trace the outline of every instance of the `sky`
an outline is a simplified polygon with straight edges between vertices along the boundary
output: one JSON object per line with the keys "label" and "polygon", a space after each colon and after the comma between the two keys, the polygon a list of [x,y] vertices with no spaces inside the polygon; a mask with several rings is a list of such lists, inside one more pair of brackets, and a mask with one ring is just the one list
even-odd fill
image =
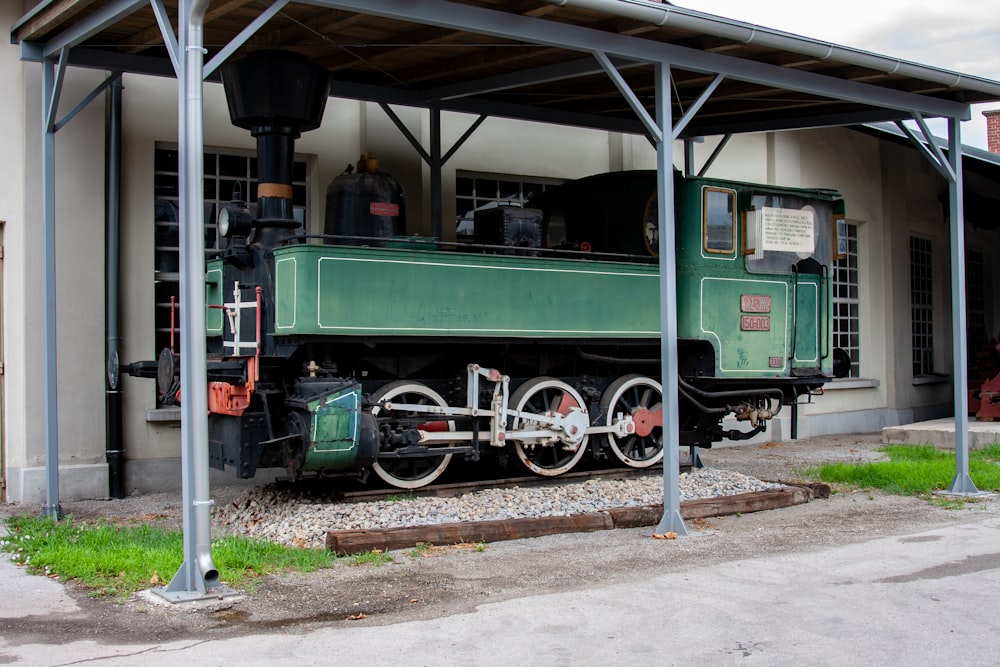
{"label": "sky", "polygon": [[[820,40],[957,72],[1000,81],[1000,0],[838,0],[834,3],[805,0],[671,0],[676,5]],[[987,149],[985,120],[982,110],[1000,108],[998,104],[972,106],[972,119],[962,124],[962,144]],[[931,122],[932,132],[943,137],[948,136],[944,122]]]}

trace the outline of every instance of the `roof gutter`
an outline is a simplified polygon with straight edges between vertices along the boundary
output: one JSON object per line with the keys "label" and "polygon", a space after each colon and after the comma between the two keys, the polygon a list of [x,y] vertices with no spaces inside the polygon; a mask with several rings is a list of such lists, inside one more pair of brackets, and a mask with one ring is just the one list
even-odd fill
{"label": "roof gutter", "polygon": [[887,73],[910,77],[952,88],[959,86],[992,95],[1000,95],[1000,82],[932,67],[818,40],[700,12],[653,0],[544,0],[556,5],[579,8],[646,22],[659,26],[667,25],[745,43],[786,50],[822,60],[832,59],[836,61]]}
{"label": "roof gutter", "polygon": [[[1000,155],[971,145],[961,145],[962,156],[1000,167]],[[899,128],[895,123],[883,122],[863,123],[862,127],[877,132],[888,134],[906,140],[907,136]],[[949,149],[948,139],[932,135],[930,139],[944,151]],[[922,141],[927,144],[927,138],[923,136]]]}

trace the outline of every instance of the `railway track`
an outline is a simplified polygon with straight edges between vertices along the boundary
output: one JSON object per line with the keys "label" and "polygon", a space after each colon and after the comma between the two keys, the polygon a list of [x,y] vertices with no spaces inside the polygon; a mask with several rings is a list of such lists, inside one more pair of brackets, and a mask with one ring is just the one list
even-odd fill
{"label": "railway track", "polygon": [[[535,487],[558,486],[593,478],[609,480],[636,478],[645,476],[662,475],[662,465],[657,465],[649,468],[641,469],[619,468],[585,471],[572,471],[556,477],[525,476],[486,480],[476,480],[434,485],[418,489],[408,490],[393,488],[359,490],[342,492],[341,502],[368,502],[403,496],[408,498],[429,497],[449,497],[480,490],[517,487]],[[690,471],[690,465],[681,465],[681,472]]]}

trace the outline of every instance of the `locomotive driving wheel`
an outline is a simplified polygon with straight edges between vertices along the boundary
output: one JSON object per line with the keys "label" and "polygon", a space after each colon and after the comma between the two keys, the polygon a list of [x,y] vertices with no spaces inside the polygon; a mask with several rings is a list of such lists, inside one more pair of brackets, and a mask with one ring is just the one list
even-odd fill
{"label": "locomotive driving wheel", "polygon": [[[375,392],[371,398],[373,405],[371,412],[376,419],[380,435],[388,425],[390,432],[400,428],[416,428],[424,430],[455,430],[454,421],[431,421],[423,424],[419,423],[419,414],[415,412],[383,409],[379,402],[386,401],[402,404],[447,406],[446,401],[432,389],[419,383],[401,381],[388,384]],[[387,483],[398,488],[411,489],[420,488],[433,482],[443,473],[452,458],[451,454],[439,456],[411,457],[376,460],[371,467],[379,477]],[[406,425],[416,422],[415,426]]]}
{"label": "locomotive driving wheel", "polygon": [[[563,381],[549,377],[538,377],[524,383],[513,392],[509,404],[512,410],[549,417],[557,416],[570,417],[577,413],[583,416],[575,420],[566,420],[567,426],[561,431],[553,431],[552,437],[541,440],[516,440],[514,446],[515,454],[527,468],[540,475],[552,477],[568,472],[579,462],[585,451],[588,438],[574,421],[584,419],[583,429],[589,422],[581,395],[572,387]],[[523,429],[530,430],[546,428],[546,423],[519,416],[513,418],[511,430]]]}
{"label": "locomotive driving wheel", "polygon": [[605,425],[611,426],[619,414],[632,416],[636,432],[623,437],[611,433],[607,434],[608,443],[614,455],[627,466],[637,468],[650,467],[661,461],[663,456],[663,432],[662,387],[660,383],[650,378],[635,374],[631,374],[619,378],[610,384],[602,396],[600,404],[601,413],[605,415]]}

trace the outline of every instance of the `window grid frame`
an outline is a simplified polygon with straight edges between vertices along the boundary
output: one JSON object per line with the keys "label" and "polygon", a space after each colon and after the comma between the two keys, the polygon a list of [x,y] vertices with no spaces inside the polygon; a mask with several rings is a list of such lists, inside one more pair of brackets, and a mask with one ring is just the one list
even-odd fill
{"label": "window grid frame", "polygon": [[[457,233],[463,222],[470,222],[474,220],[468,215],[491,203],[524,206],[529,198],[525,194],[525,185],[539,186],[529,192],[537,193],[544,192],[547,188],[565,183],[564,179],[534,176],[458,170],[455,177],[455,218],[456,232],[460,238],[471,238],[471,235]],[[517,194],[506,196],[501,192],[501,183],[517,184]],[[472,180],[471,188],[467,190],[461,186],[461,179]]]}
{"label": "window grid frame", "polygon": [[858,224],[846,222],[846,232],[847,250],[843,258],[834,263],[833,278],[832,319],[834,347],[843,348],[850,358],[850,369],[847,377],[856,378],[860,377],[861,352],[860,329],[860,280]]}
{"label": "window grid frame", "polygon": [[930,239],[918,236],[910,236],[910,286],[911,320],[912,370],[914,378],[934,374],[934,332],[933,309],[933,264],[932,243]]}
{"label": "window grid frame", "polygon": [[[170,345],[170,296],[175,296],[176,309],[180,307],[179,288],[179,164],[172,169],[163,168],[163,161],[169,161],[167,154],[179,152],[177,144],[157,142],[154,148],[154,211],[158,202],[169,202],[177,213],[177,220],[154,220],[154,349],[160,350]],[[223,196],[223,183],[241,182],[243,199],[252,211],[256,209],[257,163],[256,151],[248,149],[211,147],[206,145],[203,152],[203,164],[211,157],[214,169],[205,168],[203,177],[209,196],[205,196],[205,258],[225,248],[225,241],[218,236],[216,217],[220,205],[229,204],[231,199]],[[296,218],[304,222],[308,217],[309,205],[308,161],[305,156],[296,154],[293,159],[293,175],[301,171],[302,179],[293,178],[293,206]],[[243,174],[223,173],[222,160],[243,160]],[[180,352],[178,339],[174,339],[175,352]],[[175,241],[162,243],[168,237]],[[231,198],[232,187],[227,192]]]}

